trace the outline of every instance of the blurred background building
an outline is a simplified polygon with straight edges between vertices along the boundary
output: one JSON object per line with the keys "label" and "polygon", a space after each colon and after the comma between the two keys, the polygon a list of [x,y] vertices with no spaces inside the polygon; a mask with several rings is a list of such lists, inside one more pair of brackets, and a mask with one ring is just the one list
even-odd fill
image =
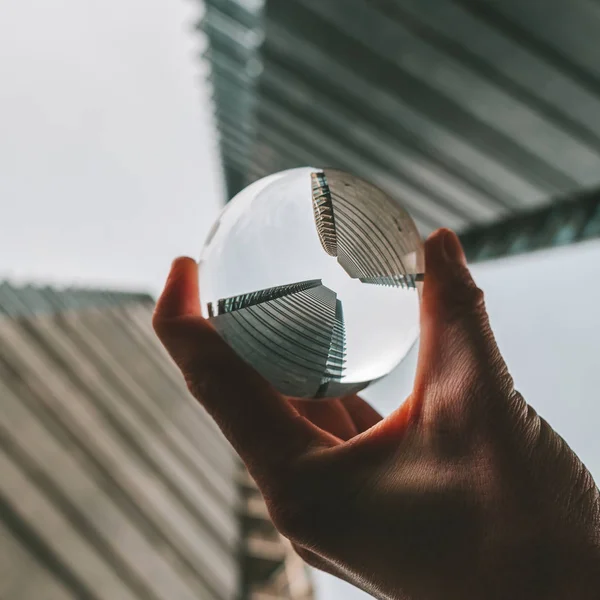
{"label": "blurred background building", "polygon": [[[151,305],[174,254],[198,252],[219,205],[251,181],[275,170],[308,164],[343,168],[369,179],[399,199],[411,211],[423,235],[441,224],[459,229],[471,259],[483,261],[600,237],[600,4],[586,0],[207,0],[196,33],[181,27],[190,20],[172,0],[124,0],[119,3],[64,1],[60,6],[38,0],[0,6],[0,68],[4,83],[0,95],[0,271],[18,278],[82,282],[82,289],[0,283],[0,600],[128,599],[175,600],[309,600],[313,594],[311,577],[286,542],[275,533],[258,492],[215,427],[193,400],[150,329]],[[597,478],[600,473],[600,442],[597,435],[598,346],[598,242],[553,252],[481,264],[475,271],[486,292],[496,334],[521,390],[581,455]],[[410,385],[409,369],[388,379],[368,397],[385,413],[394,407]],[[192,79],[196,56],[178,43],[193,38],[204,44],[201,83]],[[357,598],[348,586],[319,584],[318,600]],[[219,151],[215,157],[209,140],[213,125],[205,105],[214,111]],[[150,289],[152,294],[107,292],[106,287]],[[89,282],[100,282],[99,291],[87,289]],[[225,189],[217,181],[222,166]]]}
{"label": "blurred background building", "polygon": [[149,325],[154,301],[148,295],[69,289],[18,287],[0,283],[0,516],[0,599],[5,600],[121,599],[140,600],[310,600],[311,588],[306,567],[271,525],[262,499],[221,433],[190,396],[179,373],[161,347]]}

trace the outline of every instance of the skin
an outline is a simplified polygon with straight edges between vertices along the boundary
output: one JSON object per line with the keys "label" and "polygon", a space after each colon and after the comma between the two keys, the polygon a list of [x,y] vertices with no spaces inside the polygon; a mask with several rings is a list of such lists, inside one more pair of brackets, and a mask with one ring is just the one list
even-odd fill
{"label": "skin", "polygon": [[449,230],[439,230],[426,241],[426,275],[422,294],[420,355],[412,394],[385,420],[359,396],[316,402],[284,398],[225,344],[209,323],[200,316],[197,264],[190,258],[176,259],[154,316],[154,329],[182,372],[193,395],[212,416],[246,464],[264,496],[274,524],[310,565],[338,576],[381,599],[415,600],[492,599],[600,599],[600,494],[589,472],[558,434],[528,405],[517,391],[492,335],[482,296],[469,273],[458,237]]}

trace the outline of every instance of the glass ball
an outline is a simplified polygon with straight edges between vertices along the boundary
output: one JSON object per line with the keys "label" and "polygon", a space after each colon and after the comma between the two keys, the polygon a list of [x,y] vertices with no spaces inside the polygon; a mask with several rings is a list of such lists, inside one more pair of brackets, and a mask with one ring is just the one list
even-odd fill
{"label": "glass ball", "polygon": [[367,181],[339,170],[304,167],[280,172],[252,183],[229,202],[211,230],[200,260],[201,310],[228,344],[282,393],[292,397],[315,398],[334,397],[354,393],[390,373],[403,360],[419,336],[419,300],[424,268],[423,242],[412,219],[394,199]]}

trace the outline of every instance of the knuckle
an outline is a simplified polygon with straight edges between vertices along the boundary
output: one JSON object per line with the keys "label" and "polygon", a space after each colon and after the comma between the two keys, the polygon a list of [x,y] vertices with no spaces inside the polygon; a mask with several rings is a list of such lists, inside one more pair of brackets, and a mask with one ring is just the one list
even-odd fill
{"label": "knuckle", "polygon": [[474,282],[470,279],[460,286],[456,286],[452,293],[452,305],[457,317],[466,314],[475,314],[477,315],[485,313],[485,298],[483,290],[476,286]]}
{"label": "knuckle", "polygon": [[477,319],[485,318],[486,313],[484,292],[475,283],[468,272],[465,267],[465,273],[453,277],[449,277],[442,282],[437,290],[435,304],[435,310],[442,319],[449,323],[462,320],[473,317]]}

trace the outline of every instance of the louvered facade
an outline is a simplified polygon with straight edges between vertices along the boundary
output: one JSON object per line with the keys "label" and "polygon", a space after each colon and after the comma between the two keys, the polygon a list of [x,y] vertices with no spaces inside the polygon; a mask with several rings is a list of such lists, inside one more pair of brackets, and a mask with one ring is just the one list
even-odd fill
{"label": "louvered facade", "polygon": [[0,599],[8,600],[309,600],[311,589],[307,573],[272,527],[258,492],[218,429],[191,397],[179,373],[155,337],[150,324],[154,301],[147,295],[15,286],[0,283]]}
{"label": "louvered facade", "polygon": [[[422,235],[441,225],[460,230],[471,259],[484,259],[594,238],[600,235],[600,49],[600,4],[591,0],[205,0],[206,11],[199,27],[208,39],[204,58],[208,61],[223,164],[229,198],[252,180],[279,170],[299,166],[340,168],[365,178],[398,199],[416,221]],[[321,231],[325,245],[331,245],[326,211]]]}

